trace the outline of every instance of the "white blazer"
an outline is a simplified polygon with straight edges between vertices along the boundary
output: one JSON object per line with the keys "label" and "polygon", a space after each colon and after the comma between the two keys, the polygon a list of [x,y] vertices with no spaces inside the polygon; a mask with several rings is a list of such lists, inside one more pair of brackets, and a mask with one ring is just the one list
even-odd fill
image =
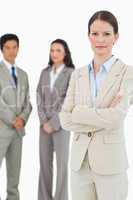
{"label": "white blazer", "polygon": [[[122,61],[118,59],[112,66],[106,78],[103,82],[97,96],[96,101],[95,108],[92,103],[89,81],[88,70],[87,66],[81,68],[74,71],[72,74],[67,93],[60,115],[61,124],[64,129],[75,132],[74,133],[71,152],[71,166],[72,170],[77,171],[80,169],[86,153],[88,149],[88,154],[90,166],[96,173],[103,174],[113,174],[120,173],[124,171],[128,168],[128,163],[126,150],[125,146],[124,129],[124,120],[127,114],[128,108],[133,102],[133,67],[125,65]],[[113,99],[119,92],[122,94],[122,99],[116,107],[112,108],[108,107]]]}

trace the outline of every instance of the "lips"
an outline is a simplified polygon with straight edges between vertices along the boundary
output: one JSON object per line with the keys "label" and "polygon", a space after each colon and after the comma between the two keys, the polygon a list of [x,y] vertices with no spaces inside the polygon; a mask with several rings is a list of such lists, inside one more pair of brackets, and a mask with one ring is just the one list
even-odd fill
{"label": "lips", "polygon": [[57,57],[53,57],[53,60],[59,59]]}
{"label": "lips", "polygon": [[108,48],[105,46],[96,46],[96,48]]}

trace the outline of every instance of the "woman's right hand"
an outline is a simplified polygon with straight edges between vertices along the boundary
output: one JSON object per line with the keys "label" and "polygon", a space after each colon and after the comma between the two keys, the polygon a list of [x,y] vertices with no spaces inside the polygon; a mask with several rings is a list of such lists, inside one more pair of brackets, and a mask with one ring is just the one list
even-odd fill
{"label": "woman's right hand", "polygon": [[46,122],[45,122],[43,126],[43,130],[49,134],[53,133],[54,131],[54,130],[51,126],[48,121]]}
{"label": "woman's right hand", "polygon": [[110,105],[108,106],[114,108],[115,107],[119,104],[122,98],[122,95],[120,94],[118,94],[112,101]]}

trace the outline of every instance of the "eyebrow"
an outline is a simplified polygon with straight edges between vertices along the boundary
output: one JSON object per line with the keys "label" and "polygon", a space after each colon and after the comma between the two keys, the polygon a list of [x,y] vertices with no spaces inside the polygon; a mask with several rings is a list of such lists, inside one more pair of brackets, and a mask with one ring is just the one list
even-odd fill
{"label": "eyebrow", "polygon": [[[107,31],[103,31],[101,32],[106,32],[110,33],[113,32],[108,30]],[[92,32],[100,32],[97,30],[91,30],[93,31],[89,31]]]}

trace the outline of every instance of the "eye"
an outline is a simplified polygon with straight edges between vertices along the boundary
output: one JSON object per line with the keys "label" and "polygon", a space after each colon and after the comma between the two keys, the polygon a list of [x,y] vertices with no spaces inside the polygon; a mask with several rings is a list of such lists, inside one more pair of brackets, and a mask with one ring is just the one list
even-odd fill
{"label": "eye", "polygon": [[50,52],[54,52],[53,48],[52,50],[51,48]]}
{"label": "eye", "polygon": [[108,32],[105,32],[104,35],[106,36],[110,36],[112,34]]}
{"label": "eye", "polygon": [[60,53],[62,51],[60,49],[56,49],[58,50],[56,51]]}
{"label": "eye", "polygon": [[96,36],[99,34],[96,32],[92,32],[91,35]]}

